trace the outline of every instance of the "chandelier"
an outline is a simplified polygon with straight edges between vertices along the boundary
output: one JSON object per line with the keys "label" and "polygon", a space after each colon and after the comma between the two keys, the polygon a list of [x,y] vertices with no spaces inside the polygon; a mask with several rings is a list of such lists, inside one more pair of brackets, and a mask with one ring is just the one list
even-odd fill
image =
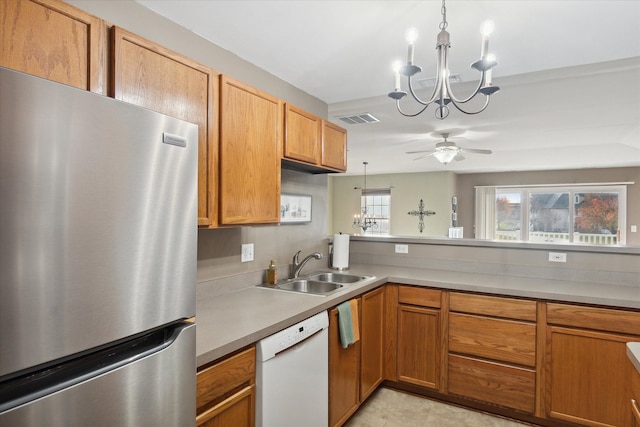
{"label": "chandelier", "polygon": [[[353,219],[352,228],[357,229],[362,229],[363,233],[369,229],[376,228],[378,225],[374,218],[368,215],[367,208],[366,207],[366,202],[361,214],[355,214]],[[363,162],[364,168],[364,188],[354,187],[354,189],[360,189],[362,190],[361,194],[366,196],[367,192],[366,187],[366,168],[369,162]]]}
{"label": "chandelier", "polygon": [[[450,36],[446,30],[447,26],[445,1],[443,0],[441,9],[442,19],[436,45],[437,55],[437,74],[434,90],[429,100],[422,100],[416,95],[412,83],[412,76],[422,71],[421,67],[414,65],[414,43],[417,38],[417,32],[414,27],[407,31],[406,38],[409,43],[407,64],[403,66],[400,61],[395,62],[393,66],[395,78],[395,89],[387,95],[395,100],[398,111],[403,115],[409,117],[414,117],[422,113],[432,104],[436,104],[435,117],[439,119],[445,119],[449,114],[449,103],[464,114],[476,114],[485,110],[489,103],[490,95],[498,91],[500,87],[492,85],[492,68],[497,65],[496,57],[488,52],[489,34],[493,31],[494,25],[492,21],[485,21],[481,27],[482,39],[480,59],[473,63],[471,67],[481,72],[480,80],[474,92],[466,98],[462,99],[457,98],[453,93],[450,86],[449,58]],[[400,79],[400,74],[407,76],[409,91],[416,102],[424,107],[414,114],[405,113],[400,106],[400,100],[406,96],[407,92],[401,90]],[[485,95],[484,105],[476,111],[463,110],[462,106],[474,98],[479,93]]]}

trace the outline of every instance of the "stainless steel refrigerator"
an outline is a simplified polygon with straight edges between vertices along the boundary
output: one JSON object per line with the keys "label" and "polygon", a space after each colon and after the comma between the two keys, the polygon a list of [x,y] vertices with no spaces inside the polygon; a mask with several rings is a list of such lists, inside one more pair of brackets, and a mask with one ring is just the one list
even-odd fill
{"label": "stainless steel refrigerator", "polygon": [[197,216],[197,126],[115,100],[0,67],[0,425],[10,427],[75,426],[124,427],[163,426],[182,427],[195,425],[195,324],[185,321],[195,315]]}

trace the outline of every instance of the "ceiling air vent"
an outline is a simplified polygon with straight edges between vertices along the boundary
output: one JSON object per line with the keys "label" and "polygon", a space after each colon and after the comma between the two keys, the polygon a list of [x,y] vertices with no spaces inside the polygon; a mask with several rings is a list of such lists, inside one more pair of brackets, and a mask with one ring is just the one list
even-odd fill
{"label": "ceiling air vent", "polygon": [[336,117],[340,120],[348,124],[362,124],[379,122],[379,120],[370,113],[363,113],[363,114],[347,116],[342,116]]}

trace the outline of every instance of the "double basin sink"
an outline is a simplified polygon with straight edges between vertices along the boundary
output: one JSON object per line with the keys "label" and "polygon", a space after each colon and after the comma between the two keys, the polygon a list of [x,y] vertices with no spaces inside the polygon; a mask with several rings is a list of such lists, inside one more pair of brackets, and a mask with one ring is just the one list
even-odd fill
{"label": "double basin sink", "polygon": [[340,290],[347,284],[355,284],[371,278],[371,276],[363,276],[329,272],[314,273],[305,277],[290,279],[280,282],[275,285],[258,285],[261,287],[316,295],[320,295],[324,296]]}

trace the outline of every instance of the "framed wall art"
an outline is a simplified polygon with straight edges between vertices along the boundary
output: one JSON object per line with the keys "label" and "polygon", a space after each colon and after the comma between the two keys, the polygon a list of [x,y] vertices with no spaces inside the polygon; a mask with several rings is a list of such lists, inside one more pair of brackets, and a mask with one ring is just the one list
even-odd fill
{"label": "framed wall art", "polygon": [[311,195],[281,193],[280,210],[280,223],[302,223],[311,222],[312,208],[312,199]]}

